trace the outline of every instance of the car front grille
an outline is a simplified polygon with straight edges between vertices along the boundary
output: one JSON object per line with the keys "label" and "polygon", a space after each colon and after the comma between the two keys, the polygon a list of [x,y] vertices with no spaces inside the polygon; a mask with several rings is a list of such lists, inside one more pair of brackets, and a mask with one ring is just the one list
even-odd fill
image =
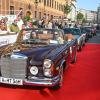
{"label": "car front grille", "polygon": [[1,57],[0,62],[0,64],[1,68],[0,66],[1,75],[2,77],[11,78],[21,79],[25,79],[26,75],[26,66],[27,62],[26,59],[12,59],[9,57]]}

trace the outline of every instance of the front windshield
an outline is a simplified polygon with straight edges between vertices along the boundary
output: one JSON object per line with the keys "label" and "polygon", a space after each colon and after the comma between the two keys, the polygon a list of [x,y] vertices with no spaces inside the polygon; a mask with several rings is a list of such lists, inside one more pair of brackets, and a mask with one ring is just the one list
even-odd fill
{"label": "front windshield", "polygon": [[23,37],[28,37],[23,39],[24,41],[24,43],[30,43],[34,44],[32,43],[37,44],[58,44],[58,41],[57,41],[59,37],[63,38],[63,35],[57,30],[41,29],[33,29],[35,30],[27,31],[26,32],[26,36]]}
{"label": "front windshield", "polygon": [[65,35],[66,34],[70,34],[71,33],[72,35],[72,29],[71,28],[67,28],[65,29],[64,30]]}
{"label": "front windshield", "polygon": [[76,35],[80,35],[81,31],[80,33],[80,29],[73,29],[73,33],[71,34]]}
{"label": "front windshield", "polygon": [[64,33],[66,34],[79,35],[80,35],[80,29],[71,28],[67,29],[68,28],[64,29]]}
{"label": "front windshield", "polygon": [[82,33],[86,33],[86,30],[82,29],[81,32]]}

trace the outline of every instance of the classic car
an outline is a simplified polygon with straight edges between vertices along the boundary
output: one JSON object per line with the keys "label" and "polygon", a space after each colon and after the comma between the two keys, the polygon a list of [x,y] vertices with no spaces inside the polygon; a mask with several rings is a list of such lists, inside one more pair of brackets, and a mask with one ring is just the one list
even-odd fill
{"label": "classic car", "polygon": [[77,38],[77,42],[78,48],[77,47],[78,51],[81,51],[83,46],[84,44],[85,46],[85,41],[84,36],[85,35],[81,34],[81,30],[78,28],[64,28],[63,31],[64,29],[64,33],[65,35],[72,34],[73,35],[76,40]]}
{"label": "classic car", "polygon": [[93,38],[91,37],[96,35],[96,28],[94,28],[90,26],[84,26],[82,29],[86,31],[87,33],[88,38]]}
{"label": "classic car", "polygon": [[85,41],[86,43],[89,39],[88,32],[83,28],[79,28],[81,29],[81,33],[84,35]]}
{"label": "classic car", "polygon": [[68,42],[64,40],[64,35],[62,31],[61,30],[51,29],[24,29],[19,33],[16,42],[13,44],[7,45],[7,46],[0,49],[0,83],[6,84],[17,85],[29,85],[38,86],[51,87],[55,87],[59,88],[62,86],[63,80],[63,72],[68,66],[70,62],[75,62],[76,60],[77,42],[76,40],[71,40],[73,41]]}

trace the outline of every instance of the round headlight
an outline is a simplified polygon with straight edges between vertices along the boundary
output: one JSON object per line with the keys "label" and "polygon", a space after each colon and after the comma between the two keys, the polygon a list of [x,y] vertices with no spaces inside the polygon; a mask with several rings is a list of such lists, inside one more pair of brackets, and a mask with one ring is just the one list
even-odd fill
{"label": "round headlight", "polygon": [[30,69],[30,73],[33,75],[37,75],[38,73],[38,68],[36,66],[32,66]]}
{"label": "round headlight", "polygon": [[52,75],[51,70],[49,69],[45,69],[44,71],[44,75],[48,77],[51,77]]}
{"label": "round headlight", "polygon": [[50,68],[52,63],[52,61],[48,59],[45,59],[44,62],[44,67],[46,68]]}

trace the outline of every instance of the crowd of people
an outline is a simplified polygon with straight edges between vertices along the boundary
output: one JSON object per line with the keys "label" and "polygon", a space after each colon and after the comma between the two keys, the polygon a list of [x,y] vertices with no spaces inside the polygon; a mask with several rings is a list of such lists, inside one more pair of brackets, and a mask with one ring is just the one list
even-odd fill
{"label": "crowd of people", "polygon": [[[26,16],[22,17],[23,16],[17,16],[16,20],[15,18],[13,22],[9,24],[8,22],[8,18],[6,17],[1,19],[0,22],[0,30],[3,31],[18,32],[23,29],[28,28],[46,28],[50,29],[55,28],[57,29],[58,28],[62,29],[66,27],[73,27],[71,24],[68,24],[62,20],[60,21],[54,20],[47,17],[45,17],[39,20],[33,20],[33,18],[31,18],[31,12],[29,11],[27,11]],[[100,26],[98,24],[97,26],[97,30],[100,30]],[[75,23],[74,27],[77,27],[78,27]]]}
{"label": "crowd of people", "polygon": [[7,17],[3,17],[0,21],[0,30],[3,31],[17,32],[18,32],[23,29],[26,28],[32,28],[33,27],[32,18],[30,16],[30,12],[27,12],[25,17],[23,19],[21,16],[17,16],[17,18],[12,21],[14,22],[10,23],[8,22],[8,18]]}
{"label": "crowd of people", "polygon": [[67,23],[66,23],[62,21],[53,20],[53,19],[46,17],[42,17],[44,18],[37,20],[33,20],[35,19],[31,18],[31,12],[29,11],[27,11],[26,16],[23,17],[19,15],[18,17],[17,15],[17,18],[13,20],[13,22],[9,24],[8,22],[8,18],[6,17],[2,18],[0,21],[0,30],[3,31],[18,32],[22,29],[27,28],[46,28],[50,29],[55,28],[57,29],[58,28],[62,29],[64,27],[68,27]]}

